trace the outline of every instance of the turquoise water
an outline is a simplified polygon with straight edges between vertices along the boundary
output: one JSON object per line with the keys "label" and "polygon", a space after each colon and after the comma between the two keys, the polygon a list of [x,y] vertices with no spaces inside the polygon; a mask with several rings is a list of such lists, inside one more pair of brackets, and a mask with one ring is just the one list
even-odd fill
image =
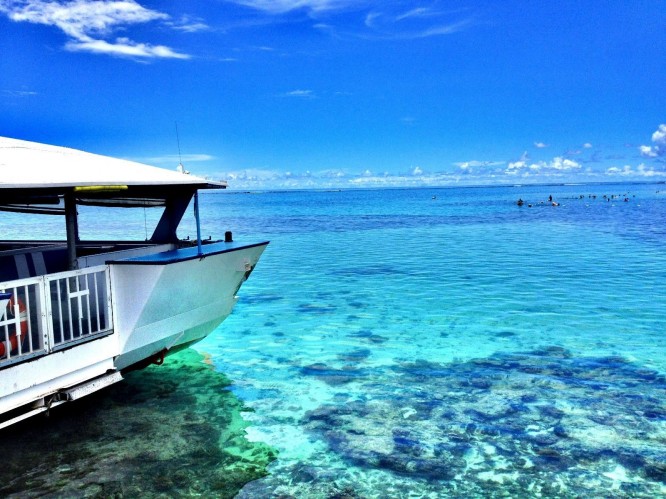
{"label": "turquoise water", "polygon": [[[280,452],[269,476],[247,485],[239,496],[348,497],[438,497],[445,495],[623,496],[648,497],[666,493],[666,353],[664,336],[666,312],[666,193],[656,184],[303,192],[227,193],[202,196],[204,225],[233,230],[237,239],[269,239],[271,243],[252,277],[241,289],[239,302],[232,316],[197,348],[211,354],[216,367],[234,381],[231,390],[250,407],[248,439],[268,443]],[[533,207],[515,205],[520,197]],[[559,207],[545,202],[551,194]]]}
{"label": "turquoise water", "polygon": [[[253,412],[244,412],[246,438],[253,443],[269,445],[279,453],[265,477],[245,485],[238,497],[354,498],[419,497],[651,497],[666,495],[666,216],[666,185],[590,185],[436,189],[201,193],[203,235],[218,238],[231,229],[239,242],[271,241],[254,273],[241,289],[234,313],[207,339],[194,346],[233,382],[229,388]],[[149,235],[159,211],[121,210],[101,223],[96,208],[80,208],[82,235],[93,238]],[[48,219],[33,236],[52,237],[62,221]],[[190,213],[179,235],[194,237],[195,229]],[[205,473],[225,475],[214,458]],[[132,485],[148,492],[150,480]],[[527,204],[520,208],[514,203],[520,196]],[[559,207],[546,202],[551,194]],[[16,217],[16,232],[24,231]]]}

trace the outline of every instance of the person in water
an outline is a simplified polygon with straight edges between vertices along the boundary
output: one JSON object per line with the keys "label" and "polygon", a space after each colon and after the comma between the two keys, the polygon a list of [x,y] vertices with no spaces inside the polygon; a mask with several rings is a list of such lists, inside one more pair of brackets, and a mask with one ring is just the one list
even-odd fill
{"label": "person in water", "polygon": [[519,199],[516,204],[519,206],[523,206],[524,202],[521,197],[520,199],[519,197]]}

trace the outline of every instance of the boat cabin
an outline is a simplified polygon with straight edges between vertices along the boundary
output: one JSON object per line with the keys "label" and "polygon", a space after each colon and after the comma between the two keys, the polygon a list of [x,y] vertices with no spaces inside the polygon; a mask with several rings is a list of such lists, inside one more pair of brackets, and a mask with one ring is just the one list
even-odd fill
{"label": "boat cabin", "polygon": [[[0,242],[0,428],[121,380],[123,371],[162,361],[165,355],[203,339],[224,320],[237,300],[236,293],[252,271],[268,242],[241,244],[233,240],[229,231],[222,241],[203,241],[200,234],[198,192],[203,189],[224,189],[227,184],[137,163],[60,147],[0,137],[0,222],[4,236]],[[162,211],[151,232],[141,240],[81,238],[80,211],[93,209],[93,234],[104,234],[104,225],[122,225],[123,218],[105,214],[118,209],[156,208]],[[197,234],[195,239],[179,240],[176,230],[188,209],[193,209]]]}

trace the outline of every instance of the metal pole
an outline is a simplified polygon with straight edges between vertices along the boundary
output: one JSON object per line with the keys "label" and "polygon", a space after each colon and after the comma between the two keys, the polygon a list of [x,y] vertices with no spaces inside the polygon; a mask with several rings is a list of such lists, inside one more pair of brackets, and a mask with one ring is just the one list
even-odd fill
{"label": "metal pole", "polygon": [[77,213],[75,196],[73,192],[69,192],[64,195],[65,215],[66,221],[67,243],[68,267],[69,270],[74,270],[78,269],[78,263],[77,258],[76,245],[79,239]]}
{"label": "metal pole", "polygon": [[201,233],[200,226],[199,203],[198,191],[195,191],[194,198],[194,208],[196,224],[198,256],[203,256],[202,248]]}

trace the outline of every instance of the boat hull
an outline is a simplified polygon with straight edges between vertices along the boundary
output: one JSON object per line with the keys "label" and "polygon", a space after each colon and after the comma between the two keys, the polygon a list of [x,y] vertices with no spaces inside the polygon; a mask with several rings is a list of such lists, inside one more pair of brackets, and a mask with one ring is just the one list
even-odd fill
{"label": "boat hull", "polygon": [[[0,428],[120,380],[122,372],[147,365],[206,337],[230,314],[237,300],[236,293],[253,270],[268,243],[255,244],[217,243],[197,248],[174,249],[108,261],[103,265],[80,270],[0,283],[0,287],[10,289],[24,297],[28,308],[31,336],[41,339],[32,343],[33,348],[4,359],[0,366]],[[5,318],[3,328],[10,331],[15,323]],[[72,331],[85,332],[74,339]],[[91,330],[91,324],[104,327]],[[71,305],[78,300],[78,306]]]}
{"label": "boat hull", "polygon": [[210,249],[203,257],[189,258],[188,254],[170,260],[165,264],[158,259],[131,259],[110,264],[113,303],[114,325],[119,344],[119,352],[114,361],[115,368],[121,370],[163,351],[167,352],[181,345],[190,344],[202,339],[212,332],[231,312],[237,300],[236,293],[256,264],[267,244],[250,246],[227,249],[220,253]]}

